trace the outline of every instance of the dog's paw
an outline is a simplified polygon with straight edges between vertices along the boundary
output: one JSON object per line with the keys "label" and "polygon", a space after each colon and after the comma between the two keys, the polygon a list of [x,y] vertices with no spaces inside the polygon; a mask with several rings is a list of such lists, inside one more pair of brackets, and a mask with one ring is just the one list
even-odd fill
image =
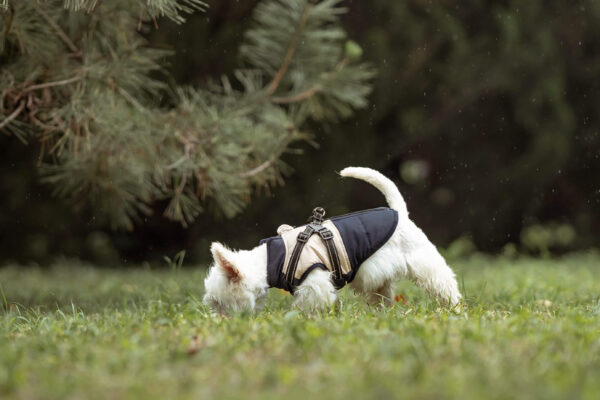
{"label": "dog's paw", "polygon": [[280,235],[281,235],[286,232],[290,231],[294,229],[295,228],[287,224],[281,224],[277,229],[277,234]]}

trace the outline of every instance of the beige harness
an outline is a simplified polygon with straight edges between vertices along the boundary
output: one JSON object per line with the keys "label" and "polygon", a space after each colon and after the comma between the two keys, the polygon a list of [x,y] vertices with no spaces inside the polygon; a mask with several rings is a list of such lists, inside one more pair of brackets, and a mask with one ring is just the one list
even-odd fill
{"label": "beige harness", "polygon": [[[319,235],[314,234],[309,237],[302,250],[298,259],[297,266],[293,277],[297,279],[301,279],[305,272],[312,266],[316,264],[323,264],[328,270],[333,272],[333,266],[325,243]],[[338,254],[342,274],[347,275],[351,270],[351,265],[339,231],[330,220],[326,220],[321,224],[325,227],[333,234],[333,241]],[[298,236],[306,229],[302,226],[280,233],[285,246],[286,254],[282,272],[287,276],[293,251],[297,243]]]}

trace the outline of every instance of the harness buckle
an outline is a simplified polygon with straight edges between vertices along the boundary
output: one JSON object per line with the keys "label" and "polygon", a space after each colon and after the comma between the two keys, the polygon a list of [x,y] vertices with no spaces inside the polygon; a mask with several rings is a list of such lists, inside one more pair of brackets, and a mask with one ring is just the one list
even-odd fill
{"label": "harness buckle", "polygon": [[297,241],[299,242],[306,243],[308,240],[310,236],[305,232],[300,232],[297,237]]}
{"label": "harness buckle", "polygon": [[327,240],[328,240],[334,237],[333,233],[329,230],[327,229],[323,229],[325,230],[321,230],[319,233],[322,239]]}

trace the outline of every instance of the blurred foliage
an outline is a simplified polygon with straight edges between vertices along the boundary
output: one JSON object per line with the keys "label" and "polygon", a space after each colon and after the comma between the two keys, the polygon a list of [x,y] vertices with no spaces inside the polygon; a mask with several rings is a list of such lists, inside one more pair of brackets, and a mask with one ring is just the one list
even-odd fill
{"label": "blurred foliage", "polygon": [[551,223],[544,225],[532,225],[525,228],[521,234],[521,241],[524,247],[530,251],[537,252],[544,256],[550,256],[550,250],[561,250],[568,249],[572,244],[576,235],[574,230],[570,224],[564,224]]}
{"label": "blurred foliage", "polygon": [[[369,2],[351,1],[347,3],[351,11],[344,21],[378,71],[370,108],[351,122],[321,139],[322,153],[313,155],[319,164],[299,162],[291,164],[298,170],[299,187],[284,202],[297,200],[291,208],[302,208],[301,203],[325,203],[332,211],[345,212],[339,205],[354,209],[382,204],[382,197],[363,184],[342,183],[331,173],[352,163],[375,167],[396,180],[407,201],[412,217],[437,244],[446,245],[467,234],[481,250],[499,250],[507,243],[520,243],[522,234],[529,226],[548,223],[569,224],[578,235],[568,245],[553,247],[555,251],[598,245],[600,234],[600,189],[597,178],[600,171],[600,120],[595,110],[600,104],[600,3],[593,1],[562,2],[558,1],[395,1],[376,0]],[[322,197],[323,188],[336,187],[330,198]],[[525,245],[521,250],[539,252]]]}
{"label": "blurred foliage", "polygon": [[[35,222],[53,220],[73,231],[74,248],[84,248],[84,237],[97,230],[108,236],[122,259],[158,259],[189,248],[187,260],[208,257],[207,244],[212,240],[221,240],[243,248],[254,245],[259,238],[273,234],[280,223],[300,224],[315,204],[324,206],[330,215],[384,204],[379,192],[362,183],[342,182],[334,172],[348,165],[363,165],[377,168],[398,182],[413,218],[436,244],[453,248],[457,253],[469,252],[465,237],[481,250],[503,251],[509,255],[521,250],[542,254],[600,245],[600,118],[596,111],[600,104],[600,2],[594,0],[560,1],[477,0],[432,2],[428,1],[345,0],[349,12],[342,17],[343,26],[357,45],[347,41],[342,48],[349,59],[361,54],[378,72],[368,107],[351,120],[334,125],[323,120],[306,124],[320,147],[314,148],[307,143],[296,145],[305,155],[284,154],[282,160],[295,171],[285,186],[261,190],[243,214],[227,220],[204,213],[186,230],[152,216],[143,219],[132,234],[110,233],[94,223],[87,225],[91,214],[80,214],[83,222],[65,221],[52,212],[54,200],[44,200],[47,210],[42,217],[28,216],[22,190],[2,199],[3,227],[19,222],[24,233],[36,231],[49,242],[58,242],[48,254],[65,250],[60,241]],[[254,9],[265,1],[229,1],[209,2],[207,13],[193,14],[183,26],[160,18],[158,30],[149,30],[146,36],[154,48],[174,49],[168,69],[176,83],[196,85],[223,74],[232,75],[243,59],[236,49],[244,43]],[[34,178],[28,157],[21,156],[9,176],[20,184]],[[560,243],[538,230],[554,230],[568,225],[575,236]],[[6,246],[3,257],[29,258],[27,253]]]}
{"label": "blurred foliage", "polygon": [[282,181],[286,166],[279,159],[293,143],[311,138],[302,128],[307,119],[334,120],[350,116],[354,110],[365,106],[372,70],[346,56],[346,35],[338,20],[343,11],[338,0],[266,0],[256,7],[241,47],[240,67],[218,79],[207,79],[201,87],[167,85],[164,70],[166,58],[172,52],[154,47],[141,34],[159,28],[157,17],[179,24],[184,22],[184,15],[204,9],[205,3],[199,0],[104,1],[90,0],[54,0],[42,2],[10,2],[0,19],[0,130],[25,142],[34,141],[40,144],[41,173],[45,182],[53,185],[55,194],[76,204],[90,207],[93,213],[115,227],[133,228],[134,223],[152,212],[152,204],[167,199],[163,215],[187,227],[209,204],[214,212],[231,217],[240,212],[250,199],[254,187],[267,188]]}
{"label": "blurred foliage", "polygon": [[472,239],[466,236],[461,236],[455,240],[450,243],[445,249],[442,249],[442,255],[450,262],[454,260],[464,259],[473,256],[477,251],[476,247],[473,242]]}
{"label": "blurred foliage", "polygon": [[[478,248],[495,249],[507,242],[519,242],[522,230],[541,221],[569,222],[579,234],[577,245],[584,246],[596,243],[600,227],[600,193],[596,177],[600,170],[600,121],[595,110],[600,104],[600,52],[600,3],[593,1],[562,2],[558,1],[450,1],[438,2],[414,1],[392,2],[382,0],[365,3],[353,1],[350,26],[357,27],[353,35],[360,37],[368,59],[378,60],[379,75],[372,101],[375,106],[362,127],[370,125],[377,136],[372,147],[384,142],[387,151],[376,151],[379,158],[369,157],[365,162],[384,169],[389,175],[402,177],[411,210],[429,233],[446,241],[466,232],[472,235]],[[417,173],[403,176],[417,165]]]}

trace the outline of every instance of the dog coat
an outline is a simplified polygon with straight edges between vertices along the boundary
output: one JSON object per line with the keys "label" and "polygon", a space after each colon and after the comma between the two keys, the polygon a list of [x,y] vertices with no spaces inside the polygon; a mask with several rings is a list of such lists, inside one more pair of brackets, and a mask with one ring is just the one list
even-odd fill
{"label": "dog coat", "polygon": [[[334,217],[330,219],[323,221],[322,225],[331,231],[338,256],[342,274],[341,279],[332,279],[337,290],[353,280],[361,264],[386,243],[395,230],[398,222],[398,214],[395,210],[385,207],[380,207],[374,209],[366,210]],[[317,268],[333,271],[329,254],[324,240],[317,234],[311,235],[306,242],[300,254],[292,283],[285,280],[290,264],[291,256],[299,235],[305,230],[306,224],[283,233],[279,235],[261,240],[260,244],[267,243],[267,278],[269,286],[283,289],[293,293],[296,287],[301,284],[311,271]]]}

